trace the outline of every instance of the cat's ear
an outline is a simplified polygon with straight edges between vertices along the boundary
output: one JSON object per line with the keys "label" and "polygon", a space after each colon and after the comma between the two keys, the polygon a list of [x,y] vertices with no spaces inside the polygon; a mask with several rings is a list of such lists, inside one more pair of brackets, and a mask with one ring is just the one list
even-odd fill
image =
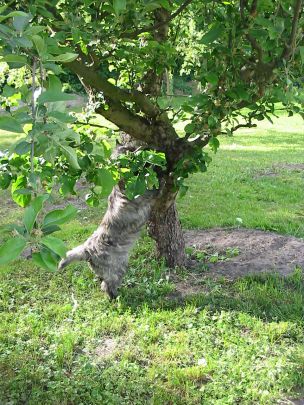
{"label": "cat's ear", "polygon": [[117,138],[116,140],[116,146],[122,146],[122,142],[121,144]]}

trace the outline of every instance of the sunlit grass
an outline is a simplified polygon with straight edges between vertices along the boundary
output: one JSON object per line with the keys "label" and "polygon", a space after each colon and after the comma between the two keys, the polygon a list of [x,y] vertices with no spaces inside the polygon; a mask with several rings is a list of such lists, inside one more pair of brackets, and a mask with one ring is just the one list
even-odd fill
{"label": "sunlit grass", "polygon": [[[34,266],[31,261],[19,260],[12,264],[1,266],[0,281],[0,404],[54,405],[87,404],[172,404],[182,405],[275,404],[300,395],[304,383],[304,285],[303,274],[299,268],[289,277],[283,278],[273,274],[245,277],[234,282],[208,279],[202,282],[202,292],[181,302],[167,298],[174,287],[170,280],[171,272],[153,256],[153,242],[144,236],[136,246],[119,299],[113,303],[108,302],[88,266],[82,263],[71,266],[62,272],[49,273]],[[216,155],[210,153],[213,159],[206,174],[196,174],[188,180],[189,192],[178,204],[184,227],[211,227],[240,225],[238,218],[242,219],[242,226],[272,230],[296,236],[304,237],[304,181],[303,170],[291,165],[304,163],[303,121],[296,117],[280,117],[272,127],[268,122],[259,123],[258,128],[241,131],[232,138],[221,137],[221,147]],[[64,226],[59,235],[72,247],[84,241],[95,229],[105,209],[106,201],[98,208],[81,210],[77,219]],[[22,213],[10,199],[10,191],[0,191],[0,223],[14,222]],[[1,133],[0,150],[16,141],[16,137]],[[111,341],[114,348],[107,356],[101,355],[107,341]]]}
{"label": "sunlit grass", "polygon": [[196,227],[233,226],[237,225],[237,218],[241,218],[245,227],[266,229],[304,237],[303,215],[304,211],[304,188],[303,167],[297,168],[296,164],[304,164],[304,124],[301,117],[282,117],[277,119],[274,127],[267,121],[263,121],[258,128],[242,130],[232,137],[221,137],[221,146],[216,155],[210,154],[213,159],[206,174],[196,174],[188,181],[189,192],[185,198],[179,200],[182,221],[186,227]]}

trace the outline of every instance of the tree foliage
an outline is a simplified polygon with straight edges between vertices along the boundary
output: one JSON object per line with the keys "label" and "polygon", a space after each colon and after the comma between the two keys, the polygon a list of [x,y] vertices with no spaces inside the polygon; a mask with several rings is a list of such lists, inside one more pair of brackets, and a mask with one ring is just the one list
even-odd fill
{"label": "tree foliage", "polygon": [[[84,177],[90,188],[87,198],[88,205],[96,206],[101,197],[107,195],[115,184],[123,182],[126,195],[130,199],[142,194],[148,189],[159,188],[161,181],[165,181],[175,191],[185,192],[184,179],[195,171],[206,171],[210,158],[203,148],[209,143],[215,153],[219,145],[218,135],[232,135],[238,128],[255,126],[256,120],[271,119],[278,103],[291,114],[298,113],[304,117],[303,69],[304,61],[303,27],[304,23],[302,0],[202,1],[135,0],[77,1],[72,0],[36,1],[0,1],[0,100],[3,110],[0,119],[0,129],[21,135],[20,140],[8,151],[0,154],[0,187],[5,189],[11,186],[12,199],[19,205],[25,208],[23,225],[12,225],[15,236],[0,249],[4,252],[11,252],[11,247],[15,245],[15,253],[3,253],[2,262],[14,259],[28,245],[32,248],[34,263],[54,271],[60,258],[65,255],[65,247],[59,239],[50,235],[75,215],[75,209],[70,206],[44,214],[43,205],[58,184],[62,195],[74,194],[77,180]],[[163,108],[158,100],[165,70],[191,74],[201,85],[201,93],[186,99],[180,109]],[[96,127],[96,113],[101,115],[143,145],[132,153],[128,152],[111,157],[111,146],[116,135],[112,129]],[[74,96],[63,91],[70,78],[76,74],[89,97],[88,106],[82,115],[65,106]],[[184,135],[178,135],[173,124],[179,120],[186,121]]]}

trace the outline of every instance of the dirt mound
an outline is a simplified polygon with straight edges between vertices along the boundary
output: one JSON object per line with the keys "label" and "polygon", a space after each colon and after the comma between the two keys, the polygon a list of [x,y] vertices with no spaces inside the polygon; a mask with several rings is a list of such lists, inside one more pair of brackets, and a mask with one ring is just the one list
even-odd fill
{"label": "dirt mound", "polygon": [[[185,233],[186,242],[188,247],[193,247],[195,251],[202,251],[206,252],[207,257],[215,258],[215,262],[206,262],[207,272],[213,276],[224,276],[232,280],[239,277],[253,273],[270,272],[277,272],[285,276],[292,273],[297,266],[304,269],[304,240],[293,237],[280,235],[275,233],[258,230],[227,228],[229,229],[190,230]],[[233,255],[229,254],[231,251]]]}

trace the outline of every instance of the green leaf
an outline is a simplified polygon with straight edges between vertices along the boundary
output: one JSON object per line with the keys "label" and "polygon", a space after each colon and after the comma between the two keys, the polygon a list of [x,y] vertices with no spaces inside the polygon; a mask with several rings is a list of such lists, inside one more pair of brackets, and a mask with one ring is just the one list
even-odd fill
{"label": "green leaf", "polygon": [[213,151],[215,153],[216,153],[218,149],[220,144],[218,139],[216,137],[212,137],[209,141],[209,145]]}
{"label": "green leaf", "polygon": [[24,236],[26,234],[26,230],[24,226],[20,226],[19,224],[13,223],[12,224],[8,224],[0,227],[0,230],[3,231],[13,232],[14,231],[18,232],[21,236]]}
{"label": "green leaf", "polygon": [[61,112],[57,111],[50,111],[48,114],[49,117],[54,118],[54,119],[63,123],[71,123],[75,122],[76,118],[66,113]]}
{"label": "green leaf", "polygon": [[43,195],[35,198],[27,208],[26,208],[24,216],[24,224],[26,228],[28,233],[31,233],[32,230],[37,217],[43,206],[43,204],[49,197],[49,195]]}
{"label": "green leaf", "polygon": [[21,37],[19,37],[14,40],[17,42],[18,46],[25,48],[32,48],[33,44],[32,41],[27,38],[23,36]]}
{"label": "green leaf", "polygon": [[201,38],[200,43],[207,45],[213,42],[219,38],[223,33],[225,29],[225,27],[219,24],[217,24],[212,28]]}
{"label": "green leaf", "polygon": [[210,115],[208,118],[208,126],[211,128],[216,128],[217,124],[218,126],[218,121],[217,117]]}
{"label": "green leaf", "polygon": [[102,187],[102,193],[103,195],[107,195],[111,192],[113,187],[115,184],[115,182],[111,173],[111,172],[106,169],[102,168],[101,169],[97,169],[95,181],[95,184]]}
{"label": "green leaf", "polygon": [[164,153],[160,152],[148,151],[141,151],[142,157],[144,162],[150,163],[157,166],[164,167],[166,166],[166,158]]}
{"label": "green leaf", "polygon": [[31,197],[30,190],[26,189],[27,185],[27,180],[25,176],[21,175],[22,176],[18,176],[16,180],[12,183],[11,192],[12,198],[19,206],[23,207],[27,206],[30,202],[31,201]]}
{"label": "green leaf", "polygon": [[37,35],[33,35],[31,38],[35,45],[37,51],[39,55],[43,55],[46,52],[47,46],[44,40],[41,36]]}
{"label": "green leaf", "polygon": [[171,9],[172,11],[172,4],[167,0],[158,0],[157,3],[158,3],[164,8],[170,11]]}
{"label": "green leaf", "polygon": [[6,172],[0,174],[0,188],[3,189],[7,189],[9,187],[12,178],[10,174]]}
{"label": "green leaf", "polygon": [[194,123],[190,123],[186,125],[184,129],[186,133],[190,133],[194,132],[195,128],[195,124]]}
{"label": "green leaf", "polygon": [[99,204],[99,199],[96,195],[95,193],[90,193],[85,196],[85,197],[87,205],[89,205],[91,207],[97,207]]}
{"label": "green leaf", "polygon": [[18,258],[21,253],[24,249],[26,245],[26,240],[20,237],[16,237],[9,240],[3,245],[0,248],[0,265],[7,263]]}
{"label": "green leaf", "polygon": [[56,91],[48,90],[44,92],[39,96],[38,101],[41,103],[51,102],[66,101],[71,100],[75,100],[76,96],[71,94],[64,93],[60,91]]}
{"label": "green leaf", "polygon": [[178,193],[179,198],[183,198],[186,194],[189,188],[189,187],[182,184],[179,188],[179,195]]}
{"label": "green leaf", "polygon": [[2,96],[6,97],[10,97],[14,95],[14,93],[15,95],[17,91],[14,87],[6,85],[3,88],[2,92]]}
{"label": "green leaf", "polygon": [[32,258],[33,262],[40,267],[45,268],[43,269],[49,270],[54,272],[57,271],[58,260],[59,261],[53,253],[47,249],[43,249],[41,252],[33,253]]}
{"label": "green leaf", "polygon": [[159,188],[159,181],[156,172],[154,172],[151,168],[150,170],[149,168],[148,173],[145,174],[145,178],[146,188],[150,190],[154,189],[155,188]]}
{"label": "green leaf", "polygon": [[20,16],[20,17],[24,16],[22,17],[27,17],[28,15],[28,14],[21,11],[14,11],[10,13],[7,13],[9,14],[3,16],[2,14],[0,17],[0,22],[1,22],[9,18]]}
{"label": "green leaf", "polygon": [[1,62],[14,63],[19,63],[23,65],[27,64],[27,59],[25,56],[16,54],[8,54],[4,56],[3,56],[1,60]]}
{"label": "green leaf", "polygon": [[77,157],[76,151],[72,147],[64,145],[60,145],[65,156],[73,168],[78,170],[81,169],[78,162]]}
{"label": "green leaf", "polygon": [[39,267],[41,267],[47,270],[49,270],[48,266],[45,263],[40,252],[36,252],[32,254],[32,261]]}
{"label": "green leaf", "polygon": [[36,219],[36,213],[33,207],[32,206],[28,206],[25,210],[24,217],[23,221],[25,226],[28,233],[31,233],[32,229]]}
{"label": "green leaf", "polygon": [[31,145],[30,143],[25,141],[22,141],[18,143],[17,144],[15,147],[15,152],[20,155],[23,155],[27,153],[31,150]]}
{"label": "green leaf", "polygon": [[14,118],[9,116],[0,116],[0,130],[2,130],[15,133],[23,133],[23,128],[20,122]]}
{"label": "green leaf", "polygon": [[59,190],[61,194],[65,196],[68,194],[76,194],[74,189],[76,181],[76,179],[72,177],[68,176],[62,176],[61,179],[62,186],[61,186],[60,190]]}
{"label": "green leaf", "polygon": [[63,53],[65,54],[61,54],[51,59],[47,59],[50,61],[52,61],[64,63],[68,63],[74,61],[78,56],[78,54],[72,53]]}
{"label": "green leaf", "polygon": [[136,179],[134,191],[135,191],[135,196],[137,195],[141,195],[145,193],[146,189],[146,184],[145,180],[143,176],[138,176],[137,181]]}
{"label": "green leaf", "polygon": [[32,201],[31,206],[33,206],[34,209],[37,214],[40,212],[43,206],[44,202],[48,200],[49,196],[49,194],[44,194],[42,195],[37,197]]}
{"label": "green leaf", "polygon": [[13,20],[13,25],[16,30],[20,32],[24,30],[24,29],[29,23],[32,18],[32,15],[30,14],[26,14],[24,15],[19,15],[14,17]]}
{"label": "green leaf", "polygon": [[115,14],[118,16],[124,11],[126,10],[126,0],[113,0],[113,6]]}
{"label": "green leaf", "polygon": [[207,74],[206,75],[205,77],[208,82],[213,85],[216,86],[219,80],[218,75],[216,73],[212,72],[211,72]]}
{"label": "green leaf", "polygon": [[54,232],[61,230],[61,228],[57,225],[52,225],[44,227],[41,229],[44,235],[48,235]]}
{"label": "green leaf", "polygon": [[31,26],[29,27],[24,31],[24,35],[26,35],[30,37],[33,35],[36,35],[41,32],[45,30],[47,28],[44,26]]}
{"label": "green leaf", "polygon": [[48,91],[51,91],[55,93],[57,92],[61,93],[62,91],[62,84],[60,80],[57,76],[53,75],[49,75],[48,84]]}
{"label": "green leaf", "polygon": [[46,215],[44,219],[43,226],[46,227],[53,225],[60,225],[72,219],[76,216],[77,212],[77,209],[71,205],[69,205],[64,209],[53,210]]}
{"label": "green leaf", "polygon": [[9,6],[9,4],[7,4],[0,7],[0,14],[2,14]]}
{"label": "green leaf", "polygon": [[271,28],[273,27],[273,23],[270,19],[260,16],[256,16],[256,18],[254,20],[255,23],[262,26],[267,28]]}
{"label": "green leaf", "polygon": [[46,237],[42,238],[41,243],[46,246],[60,257],[65,257],[67,250],[63,241],[53,236],[44,236]]}
{"label": "green leaf", "polygon": [[240,99],[248,101],[250,99],[250,95],[249,94],[246,90],[246,89],[240,86],[238,88],[237,86],[234,90],[237,95]]}
{"label": "green leaf", "polygon": [[131,200],[137,196],[144,194],[146,190],[146,184],[145,180],[143,176],[139,176],[136,178],[134,177],[127,183],[125,192],[127,197],[127,198]]}

